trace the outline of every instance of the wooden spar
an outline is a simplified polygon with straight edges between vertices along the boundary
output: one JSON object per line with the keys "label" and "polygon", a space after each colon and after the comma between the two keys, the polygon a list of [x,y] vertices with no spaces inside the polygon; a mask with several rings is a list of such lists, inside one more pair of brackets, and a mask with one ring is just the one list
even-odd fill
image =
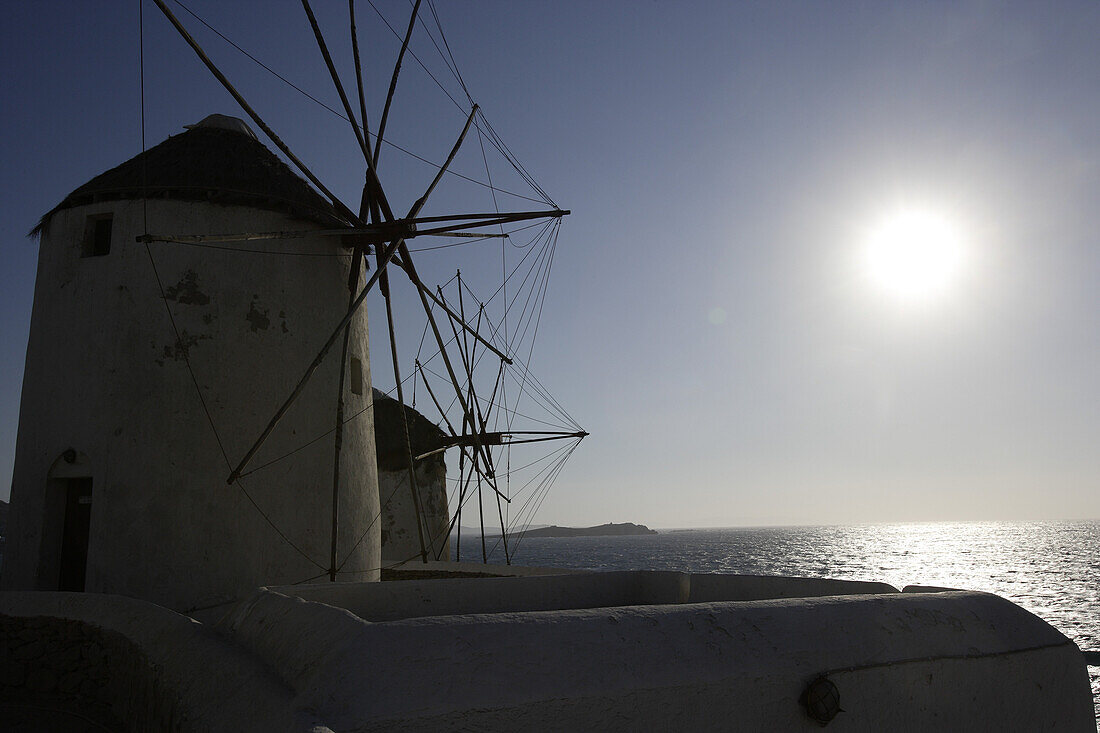
{"label": "wooden spar", "polygon": [[[463,366],[467,377],[467,398],[471,407],[469,420],[474,430],[484,432],[484,428],[480,427],[476,417],[480,416],[480,408],[473,387],[473,367],[468,351],[469,343],[466,337],[466,331],[463,331],[461,340],[462,344],[461,354]],[[475,446],[482,455],[482,460],[488,471],[492,474],[492,466],[490,457],[483,446]],[[465,322],[462,298],[461,278],[460,270],[457,275],[460,300],[460,318]],[[449,324],[456,343],[460,340],[459,334],[455,327],[454,319],[450,319]],[[442,300],[442,290],[440,289],[439,294]],[[482,419],[481,424],[485,424]]]}
{"label": "wooden spar", "polygon": [[[507,542],[507,533],[501,507],[498,498],[498,514],[500,514],[501,528],[501,535],[504,546],[506,561],[509,566],[511,557]],[[492,404],[503,377],[504,365],[501,363],[492,395],[490,399],[490,404]],[[506,473],[507,488],[510,488],[510,475]],[[510,452],[505,453],[509,462],[509,472],[510,470]],[[480,312],[484,312],[483,304]]]}
{"label": "wooden spar", "polygon": [[[301,0],[311,22],[315,36],[333,81],[362,150],[368,170],[368,185],[372,185],[377,198],[377,202],[386,221],[392,223],[394,218],[378,177],[375,161],[369,147],[355,121],[355,116],[351,109],[338,74],[333,63],[321,32],[307,0]],[[387,239],[394,239],[397,237],[387,237]],[[406,236],[405,232],[398,236]]]}
{"label": "wooden spar", "polygon": [[508,217],[509,221],[503,223],[539,218],[560,218],[571,214],[571,210],[551,209],[551,210],[517,212],[503,212],[450,215],[442,215],[430,217],[422,217],[404,220],[402,223],[420,224],[441,221],[460,221],[476,219],[492,219],[491,225],[497,224],[496,217]]}
{"label": "wooden spar", "polygon": [[[485,468],[484,472],[478,472],[479,500],[479,508],[481,500],[481,485],[482,479],[494,491],[504,546],[506,564],[510,565],[510,557],[507,545],[506,531],[501,502],[501,498],[510,503],[510,499],[502,494],[497,486],[495,469],[492,462],[492,453],[482,446],[481,455]],[[475,424],[479,423],[484,431],[485,419],[481,416],[481,412],[471,378],[469,389],[469,400],[475,407],[478,413],[470,415],[470,422]],[[482,514],[482,530],[483,558],[487,563],[487,558],[484,558],[485,551],[484,538],[484,519]],[[474,466],[476,470],[477,455],[475,455]]]}
{"label": "wooden spar", "polygon": [[511,557],[509,552],[507,534],[501,501],[500,500],[500,493],[498,490],[497,495],[497,500],[498,516],[501,528],[501,535],[506,561],[506,565],[511,565],[510,561]]}
{"label": "wooden spar", "polygon": [[[462,334],[462,358],[467,375],[470,388],[472,389],[473,377],[472,355],[470,351],[467,332],[464,330]],[[456,269],[456,276],[459,304],[459,314],[462,321],[465,322],[464,299],[460,269]],[[451,327],[457,341],[458,336],[452,318]],[[437,287],[437,292],[441,300],[443,300],[443,293],[441,287]]]}
{"label": "wooden spar", "polygon": [[382,258],[383,265],[370,278],[359,295],[353,302],[347,313],[334,330],[325,344],[307,369],[290,395],[275,413],[259,437],[227,478],[227,483],[232,484],[240,476],[241,472],[265,441],[279,421],[297,398],[309,380],[340,335],[342,331],[350,322],[366,298],[370,289],[377,281],[382,269],[402,243],[399,239],[387,249]]}
{"label": "wooden spar", "polygon": [[424,371],[418,359],[415,362],[415,370],[419,372],[427,392],[435,405],[453,438],[457,438],[458,435],[434,393],[424,374]]}
{"label": "wooden spar", "polygon": [[[473,389],[472,373],[465,349],[461,353],[463,363],[467,376],[467,401],[463,403],[464,414],[463,419],[464,430],[468,422],[474,431],[478,430],[472,406],[476,406],[476,395]],[[475,456],[480,455],[487,470],[491,472],[491,463],[485,447],[480,444],[472,444],[475,450]],[[449,322],[455,341],[459,342],[459,335],[454,325],[454,319],[450,319]],[[459,388],[456,383],[456,390]]]}
{"label": "wooden spar", "polygon": [[430,236],[448,237],[451,238],[472,238],[481,239],[498,238],[505,239],[509,238],[509,233],[497,233],[465,232],[438,232]]}
{"label": "wooden spar", "polygon": [[360,58],[355,17],[354,0],[349,0],[350,31],[352,44],[354,69],[355,68],[356,84],[360,109],[360,118],[364,134],[369,138],[369,128],[362,77],[362,70]]}
{"label": "wooden spar", "polygon": [[[583,438],[589,435],[586,431],[568,432],[540,431],[518,431],[514,432],[481,432],[476,439],[485,445],[511,445],[543,442],[571,438]],[[473,445],[474,435],[465,434],[460,436],[453,436],[446,441],[447,445],[416,456],[413,459],[419,461],[445,451],[453,447],[459,447]],[[542,435],[546,437],[515,440],[507,439],[514,435]]]}
{"label": "wooden spar", "polygon": [[[464,461],[469,460],[472,466],[473,458],[467,458],[466,451],[461,451],[459,461],[460,484],[459,488],[458,505],[455,515],[450,521],[444,542],[437,553],[436,558],[438,561],[442,554],[442,549],[449,541],[449,537],[457,524],[461,529],[460,518],[467,491],[469,487],[469,482],[474,472],[473,467],[468,475],[464,471]],[[456,561],[460,560],[460,549],[461,531],[459,532],[456,538]]]}
{"label": "wooden spar", "polygon": [[[473,418],[476,418],[475,429],[481,432],[485,432],[487,425],[487,412],[483,414],[480,403],[473,388],[473,368],[476,363],[475,358],[477,343],[476,340],[465,357],[467,371],[469,376],[469,386],[471,397],[471,402],[474,408]],[[485,463],[488,477],[494,479],[492,484],[498,495],[498,503],[500,492],[496,490],[495,477],[495,468],[493,464],[491,451],[483,450],[483,459]],[[464,302],[460,273],[459,271],[459,294],[460,314],[465,321]],[[479,319],[476,329],[480,327],[481,314],[479,311]],[[495,388],[493,396],[495,399]],[[488,405],[492,404],[491,399]]]}
{"label": "wooden spar", "polygon": [[349,120],[358,143],[363,153],[365,160],[371,161],[371,155],[369,147],[365,139],[349,102],[343,86],[335,67],[323,36],[308,0],[302,0],[302,4],[311,25],[318,45]]}
{"label": "wooden spar", "polygon": [[[488,409],[484,415],[479,402],[473,390],[473,372],[477,342],[471,348],[468,342],[464,337],[464,359],[470,383],[471,401],[475,406],[478,423],[478,430],[485,432],[487,425],[487,417]],[[507,540],[507,534],[501,501],[501,493],[497,485],[495,468],[491,461],[491,452],[485,449],[485,456],[488,474],[495,493],[506,565],[510,565],[510,555]],[[458,281],[460,315],[465,319],[464,300],[460,269],[456,274]],[[488,405],[492,405],[499,379],[500,372],[498,370],[498,379]],[[478,326],[484,311],[479,308]]]}
{"label": "wooden spar", "polygon": [[324,230],[313,231],[307,230],[262,232],[231,234],[197,235],[179,235],[145,234],[137,237],[135,241],[147,243],[161,242],[186,244],[212,242],[232,242],[245,241],[299,239],[315,235],[324,236],[345,235],[354,230],[344,229]]}
{"label": "wooden spar", "polygon": [[485,538],[485,531],[482,492],[482,477],[480,471],[477,474],[477,489],[480,527],[481,531],[481,542],[483,558],[483,563],[487,563],[487,556]]}
{"label": "wooden spar", "polygon": [[416,21],[421,0],[416,0],[405,36],[393,70],[379,126],[374,154],[374,159],[378,159],[388,116],[395,90],[403,58],[407,50]]}
{"label": "wooden spar", "polygon": [[[468,376],[468,388],[472,402],[474,395],[472,370],[468,356],[469,345],[467,332],[464,328],[462,335],[462,354],[463,360]],[[462,322],[465,323],[464,307],[463,302],[462,293],[461,270],[456,268],[456,276],[458,283],[460,314]],[[477,470],[477,464],[476,460],[471,460],[471,471]],[[441,302],[443,298],[442,289],[438,287],[439,299]],[[454,330],[454,319],[450,319],[452,330]],[[482,443],[481,450],[489,451]],[[467,416],[472,424],[472,415]],[[464,454],[466,450],[461,450],[459,454]],[[464,425],[468,423],[465,419]],[[461,528],[458,533],[461,535]]]}
{"label": "wooden spar", "polygon": [[[385,303],[392,364],[394,373],[405,441],[409,487],[411,492],[421,558],[424,563],[428,562],[423,529],[424,520],[416,478],[409,431],[397,350],[391,298],[385,266],[380,264],[378,269],[380,274],[379,284]],[[380,214],[380,204],[385,200],[378,177],[369,175],[364,190],[364,199],[370,202],[371,215],[377,220]],[[369,161],[370,157],[369,151],[365,151]]]}
{"label": "wooden spar", "polygon": [[[496,396],[500,387],[503,382],[505,364],[501,362],[498,368],[498,372],[488,404],[492,405],[495,404]],[[482,305],[479,314],[478,322],[480,326],[481,316],[484,312],[484,305]]]}
{"label": "wooden spar", "polygon": [[[472,109],[463,129],[444,162],[423,195],[416,201],[410,211],[409,217],[415,217],[424,206],[428,198],[440,181],[454,159],[472,124],[479,107],[475,104]],[[424,221],[430,219],[425,217]]]}
{"label": "wooden spar", "polygon": [[[332,509],[329,576],[332,583],[336,581],[339,531],[339,504],[340,472],[344,416],[344,390],[346,378],[348,348],[350,339],[351,325],[350,320],[345,326],[341,354],[337,398],[337,406],[334,445]],[[348,282],[349,298],[349,311],[354,303],[366,247],[361,245],[356,247]],[[361,198],[359,216],[360,220],[367,221],[370,214],[369,203],[371,199],[368,185],[364,184]],[[379,276],[384,278],[384,270],[379,267]]]}
{"label": "wooden spar", "polygon": [[[470,376],[470,386],[471,402],[474,406],[477,420],[475,424],[480,426],[479,431],[484,433],[487,426],[487,412],[483,414],[473,386],[473,368],[476,363],[475,356],[478,341],[474,341],[469,347],[469,356],[467,357],[468,369]],[[496,474],[491,451],[483,447],[482,450],[487,479],[497,496],[498,508],[501,497],[510,504],[512,500],[500,492],[496,482]],[[459,293],[460,297],[460,313],[464,316],[464,306],[460,281]],[[496,395],[496,384],[487,404],[492,405]],[[477,327],[480,328],[481,315],[479,311]],[[503,369],[503,363],[501,363],[498,376]]]}
{"label": "wooden spar", "polygon": [[320,191],[326,195],[340,214],[352,222],[359,223],[357,218],[345,204],[323,185],[317,177],[291,152],[289,148],[259,116],[209,58],[204,51],[162,0],[153,0],[158,7],[211,72],[231,95],[238,104],[272,141]]}
{"label": "wooden spar", "polygon": [[[379,233],[368,232],[362,235],[357,227],[332,230],[305,230],[277,231],[231,234],[190,235],[168,234],[146,234],[135,236],[135,241],[142,243],[161,243],[196,244],[233,242],[300,239],[315,236],[334,236],[357,238],[361,242],[369,244],[387,241],[387,237]],[[456,232],[436,232],[430,235],[438,237],[487,239],[492,238],[509,238],[508,233],[500,234],[473,232]],[[414,231],[408,233],[408,240],[419,235]],[[272,251],[268,254],[286,254],[278,251]],[[387,227],[386,234],[392,233],[392,227]],[[349,256],[353,253],[345,253]]]}
{"label": "wooden spar", "polygon": [[[459,527],[459,531],[456,540],[456,546],[455,561],[459,562],[460,558],[461,524],[460,520],[465,492],[465,486],[460,483],[458,501],[458,506],[454,518],[448,528],[447,536],[444,539],[444,543],[449,542],[449,537],[456,523]],[[459,459],[459,477],[461,482],[463,474],[465,452],[461,451]],[[442,555],[441,551],[437,555],[437,561]]]}
{"label": "wooden spar", "polygon": [[403,397],[402,379],[401,379],[392,310],[391,299],[387,290],[385,297],[386,311],[392,360],[405,440],[407,459],[407,466],[410,490],[412,495],[421,558],[423,563],[428,563],[427,554],[424,537],[423,524],[424,520],[420,502],[420,497],[416,480],[406,408]]}
{"label": "wooden spar", "polygon": [[[334,445],[334,455],[332,501],[332,513],[329,574],[330,582],[335,582],[337,570],[337,558],[339,527],[339,499],[340,473],[344,410],[344,393],[347,358],[351,327],[350,321],[344,328],[337,396],[337,406]],[[363,255],[362,248],[356,248],[349,284],[349,310],[355,298]]]}
{"label": "wooden spar", "polygon": [[453,224],[429,229],[417,232],[417,236],[432,236],[444,233],[449,233],[454,231],[512,223],[529,219],[561,216],[556,212],[548,214],[521,215],[501,214],[495,218],[461,224]]}
{"label": "wooden spar", "polygon": [[[190,243],[248,241],[267,239],[295,239],[310,236],[356,236],[366,243],[375,244],[390,241],[399,236],[408,240],[420,236],[456,236],[501,237],[502,235],[473,233],[461,234],[456,230],[516,222],[540,218],[556,218],[567,215],[569,211],[553,210],[540,212],[517,212],[497,214],[448,215],[418,218],[414,216],[380,223],[368,224],[356,219],[360,225],[337,229],[301,230],[200,235],[156,234],[141,234],[134,240],[143,243],[161,242]],[[438,227],[423,231],[416,231],[417,224],[445,221],[468,221],[481,218],[485,221],[458,225]],[[417,202],[422,206],[427,193]],[[438,175],[432,184],[432,189],[438,182]]]}

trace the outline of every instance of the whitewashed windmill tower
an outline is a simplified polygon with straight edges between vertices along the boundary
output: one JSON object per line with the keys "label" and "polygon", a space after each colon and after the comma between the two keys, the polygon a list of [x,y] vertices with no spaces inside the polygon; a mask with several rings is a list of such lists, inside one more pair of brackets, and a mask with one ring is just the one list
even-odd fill
{"label": "whitewashed windmill tower", "polygon": [[[132,595],[181,609],[215,603],[265,583],[294,583],[326,572],[331,545],[331,485],[320,478],[333,474],[334,415],[341,373],[339,359],[327,358],[252,461],[250,469],[306,447],[228,486],[229,462],[247,448],[347,310],[351,251],[332,235],[208,246],[136,242],[146,230],[195,233],[329,230],[343,225],[331,206],[255,139],[242,121],[216,115],[79,187],[41,220],[39,259],[13,481],[11,531],[3,569],[4,588],[81,590]],[[337,554],[342,579],[376,579],[379,565],[378,501],[365,308],[352,321],[343,391],[345,416],[340,457],[341,484]]]}

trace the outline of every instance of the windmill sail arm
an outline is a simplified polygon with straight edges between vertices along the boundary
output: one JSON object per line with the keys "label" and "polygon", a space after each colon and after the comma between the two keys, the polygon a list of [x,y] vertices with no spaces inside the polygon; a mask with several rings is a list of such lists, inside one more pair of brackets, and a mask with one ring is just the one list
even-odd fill
{"label": "windmill sail arm", "polygon": [[[446,451],[453,447],[466,447],[478,442],[482,445],[510,445],[531,443],[574,438],[584,438],[590,434],[585,431],[568,432],[546,431],[514,431],[509,433],[495,432],[485,432],[474,434],[453,435],[443,440],[445,444],[441,447],[413,457],[418,461]],[[542,437],[514,439],[520,435],[537,435]]]}
{"label": "windmill sail arm", "polygon": [[517,212],[501,212],[441,215],[429,217],[418,217],[402,220],[417,225],[427,223],[451,221],[490,220],[492,224],[496,224],[496,219],[501,218],[511,222],[540,218],[559,218],[571,214],[571,210],[552,209],[548,210]]}
{"label": "windmill sail arm", "polygon": [[512,214],[490,215],[486,219],[458,224],[451,224],[420,231],[416,231],[415,236],[432,236],[467,229],[504,224],[533,219],[544,218],[556,218],[568,214],[569,212],[553,211],[555,212],[527,212]]}
{"label": "windmill sail arm", "polygon": [[[397,238],[410,239],[420,236],[461,236],[456,230],[510,223],[539,218],[555,218],[568,215],[569,211],[554,210],[550,211],[518,212],[499,214],[469,214],[397,219],[393,221],[336,229],[300,230],[212,234],[204,235],[172,234],[144,234],[137,237],[137,241],[142,243],[161,242],[192,244],[200,243],[292,239],[319,236],[355,236],[358,243],[377,244],[392,241]],[[466,222],[459,224],[450,224],[425,230],[418,230],[417,225],[438,222]],[[472,236],[501,236],[493,235],[475,234]]]}
{"label": "windmill sail arm", "polygon": [[353,53],[353,59],[362,128],[365,135],[369,136],[369,128],[362,77],[362,67],[360,57],[354,5],[354,0],[349,0],[350,31]]}
{"label": "windmill sail arm", "polygon": [[[440,181],[457,154],[473,122],[479,107],[475,104],[470,113],[463,129],[445,161],[439,168],[435,176],[424,193],[414,204],[410,210],[409,217],[415,217],[424,206],[428,198]],[[379,135],[379,144],[382,139]]]}
{"label": "windmill sail arm", "polygon": [[338,74],[315,16],[308,0],[302,0],[302,4],[312,28],[318,45],[349,120],[358,143],[368,164],[373,168],[373,161],[368,144],[365,139],[358,123]]}
{"label": "windmill sail arm", "polygon": [[416,0],[400,52],[397,57],[388,89],[383,111],[379,125],[374,156],[376,161],[379,156],[389,111],[391,106],[397,83],[399,72],[413,32],[421,0]]}

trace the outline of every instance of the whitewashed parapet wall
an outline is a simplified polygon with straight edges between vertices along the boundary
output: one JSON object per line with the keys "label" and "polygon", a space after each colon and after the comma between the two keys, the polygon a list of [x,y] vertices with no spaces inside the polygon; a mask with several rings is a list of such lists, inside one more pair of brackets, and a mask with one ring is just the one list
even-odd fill
{"label": "whitewashed parapet wall", "polygon": [[[1044,621],[1000,597],[975,592],[897,593],[883,584],[807,579],[641,572],[567,576],[427,580],[263,590],[222,617],[222,630],[241,647],[255,653],[297,693],[297,703],[339,731],[539,730],[816,731],[825,723],[837,731],[1095,731],[1087,668],[1076,645]],[[808,705],[807,693],[823,686],[831,690],[832,707]],[[427,677],[435,681],[432,695],[417,694],[417,684]]]}
{"label": "whitewashed parapet wall", "polygon": [[[223,602],[264,584],[297,582],[322,574],[329,563],[332,516],[333,461],[340,350],[335,348],[250,464],[251,469],[276,461],[232,486],[225,479],[294,386],[347,309],[350,257],[336,236],[230,243],[217,248],[158,243],[150,245],[160,281],[159,286],[145,246],[134,239],[147,230],[170,234],[206,234],[324,229],[322,224],[258,206],[177,200],[170,189],[157,199],[95,201],[54,211],[42,233],[13,479],[10,528],[2,579],[4,589],[57,590],[68,493],[74,479],[92,479],[85,590],[139,597],[182,611]],[[377,480],[370,393],[367,322],[365,307],[353,322],[347,363],[360,372],[343,387],[348,421],[343,431],[338,553],[343,579],[377,579],[380,565]],[[89,257],[87,235],[97,217],[112,217],[109,253]],[[164,305],[169,305],[179,336],[178,341]],[[205,411],[220,435],[220,447]],[[293,176],[284,166],[273,173]]]}

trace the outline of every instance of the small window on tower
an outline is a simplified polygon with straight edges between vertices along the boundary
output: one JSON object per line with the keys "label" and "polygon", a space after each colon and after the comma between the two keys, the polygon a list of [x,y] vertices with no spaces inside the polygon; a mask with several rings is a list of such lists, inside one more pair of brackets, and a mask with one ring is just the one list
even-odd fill
{"label": "small window on tower", "polygon": [[107,255],[110,251],[113,215],[109,213],[90,216],[87,218],[82,249],[82,257],[94,257]]}
{"label": "small window on tower", "polygon": [[363,373],[361,360],[355,357],[351,357],[350,366],[350,389],[353,394],[358,395],[363,395]]}

